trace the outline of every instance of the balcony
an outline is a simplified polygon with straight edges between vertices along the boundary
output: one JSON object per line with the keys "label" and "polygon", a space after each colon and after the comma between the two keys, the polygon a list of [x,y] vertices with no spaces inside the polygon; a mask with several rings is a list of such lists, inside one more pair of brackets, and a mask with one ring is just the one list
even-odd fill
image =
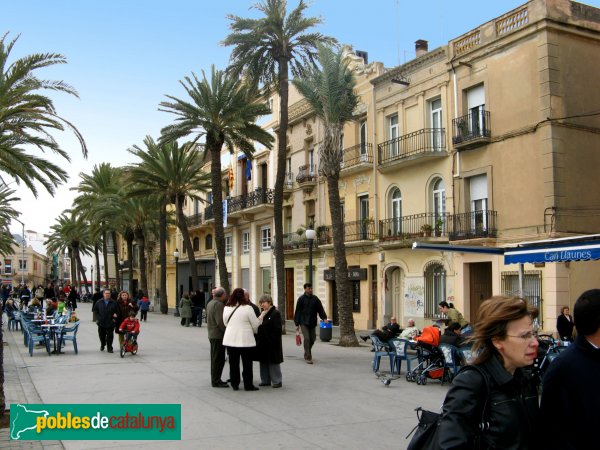
{"label": "balcony", "polygon": [[298,171],[298,175],[296,177],[296,181],[303,190],[307,192],[311,192],[316,185],[317,181],[317,175],[316,166],[307,164],[299,167]]}
{"label": "balcony", "polygon": [[364,170],[365,169],[371,169],[373,161],[373,145],[370,143],[363,143],[347,148],[343,150],[343,157],[341,167],[342,175],[346,175]]}
{"label": "balcony", "polygon": [[453,136],[452,140],[454,147],[458,150],[465,150],[479,147],[487,144],[491,141],[490,116],[490,112],[479,108],[466,115],[457,118],[453,120]]}
{"label": "balcony", "polygon": [[294,180],[292,172],[286,172],[285,174],[285,178],[283,190],[283,195],[286,200],[290,197],[293,191],[293,180]]}
{"label": "balcony", "polygon": [[262,188],[257,188],[255,191],[228,199],[227,209],[228,217],[237,217],[243,214],[254,214],[262,212],[267,209],[272,209],[273,205],[274,193],[272,189]]}
{"label": "balcony", "polygon": [[214,218],[213,210],[213,206],[211,205],[210,205],[206,207],[204,211],[204,220],[206,221],[213,220]]}
{"label": "balcony", "polygon": [[[299,235],[296,231],[291,233],[287,233],[283,235],[283,241],[284,251],[288,251],[302,249],[308,249],[308,244],[304,232]],[[323,233],[319,233],[313,243],[313,247],[318,247],[327,243],[326,241],[326,237]]]}
{"label": "balcony", "polygon": [[395,243],[422,238],[428,238],[435,237],[444,240],[448,240],[448,235],[449,215],[445,213],[441,214],[437,213],[420,213],[417,214],[382,220],[379,221],[379,230],[380,242],[385,243]]}
{"label": "balcony", "polygon": [[446,149],[446,137],[444,128],[426,128],[389,140],[378,145],[379,167],[380,172],[385,172],[395,170],[399,164],[408,165],[424,160],[428,160],[447,156]]}
{"label": "balcony", "polygon": [[487,210],[482,210],[452,215],[449,218],[449,224],[450,228],[449,237],[450,241],[484,238],[497,238],[497,227],[496,225],[497,211]]}
{"label": "balcony", "polygon": [[[349,243],[365,241],[373,241],[377,239],[377,232],[374,220],[365,219],[360,221],[344,222],[344,243],[348,244]],[[330,225],[319,227],[318,233],[318,237],[322,245],[329,244],[333,244],[333,227]]]}
{"label": "balcony", "polygon": [[194,229],[199,228],[205,225],[209,225],[207,223],[207,219],[205,218],[205,214],[201,213],[199,213],[189,216],[186,217],[187,224],[190,229]]}

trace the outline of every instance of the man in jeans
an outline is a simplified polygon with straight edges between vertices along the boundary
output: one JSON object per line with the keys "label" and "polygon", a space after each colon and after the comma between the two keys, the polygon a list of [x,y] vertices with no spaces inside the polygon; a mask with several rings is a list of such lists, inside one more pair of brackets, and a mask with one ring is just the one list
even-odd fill
{"label": "man in jeans", "polygon": [[223,340],[225,329],[223,314],[225,303],[225,289],[218,287],[212,290],[213,298],[207,305],[207,320],[208,336],[210,344],[211,356],[211,383],[212,387],[221,388],[227,388],[230,386],[221,379],[222,373],[225,363],[225,348],[223,345]]}
{"label": "man in jeans", "polygon": [[297,330],[301,328],[304,341],[304,358],[308,364],[313,364],[311,350],[316,338],[317,314],[324,322],[328,319],[319,297],[313,295],[312,283],[304,283],[304,294],[298,298],[294,319]]}

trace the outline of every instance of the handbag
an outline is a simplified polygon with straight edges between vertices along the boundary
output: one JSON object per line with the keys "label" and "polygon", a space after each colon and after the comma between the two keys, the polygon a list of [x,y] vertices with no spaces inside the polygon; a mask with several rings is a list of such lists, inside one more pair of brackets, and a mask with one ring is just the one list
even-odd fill
{"label": "handbag", "polygon": [[296,344],[297,346],[301,346],[302,344],[302,338],[299,330],[296,330]]}
{"label": "handbag", "polygon": [[[406,450],[430,450],[439,449],[438,442],[438,432],[442,417],[442,414],[428,411],[419,407],[414,410],[417,412],[418,423],[405,438],[408,439],[414,432],[414,434]],[[490,392],[489,382],[486,374],[478,366],[467,366],[461,370],[476,370],[483,378],[486,388],[487,394],[485,397],[485,401],[481,420],[477,429],[473,444],[475,449],[490,448],[487,444],[484,433],[489,427],[489,421],[488,400]]]}

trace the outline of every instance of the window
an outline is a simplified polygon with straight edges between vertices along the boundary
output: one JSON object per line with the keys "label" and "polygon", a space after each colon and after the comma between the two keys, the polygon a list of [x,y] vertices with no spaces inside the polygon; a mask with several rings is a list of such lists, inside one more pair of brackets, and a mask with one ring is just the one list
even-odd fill
{"label": "window", "polygon": [[431,198],[433,211],[433,222],[432,226],[435,228],[436,232],[443,232],[446,228],[446,214],[445,183],[441,178],[435,178],[432,183],[432,187]]}
{"label": "window", "polygon": [[271,231],[270,227],[265,227],[261,228],[261,250],[263,251],[267,251],[271,250]]}
{"label": "window", "polygon": [[310,175],[314,175],[316,171],[315,165],[314,154],[314,148],[311,148],[308,153],[308,159],[309,171]]}
{"label": "window", "polygon": [[293,186],[293,178],[292,165],[291,158],[287,158],[286,161],[286,174],[285,187],[291,189]]}
{"label": "window", "polygon": [[[523,293],[519,293],[519,280],[517,271],[509,271],[505,272],[501,272],[501,286],[502,294],[508,296],[517,296],[525,298],[528,300],[529,304],[537,308],[540,312],[538,317],[542,317],[541,311],[542,275],[542,271],[525,271],[523,279]],[[543,326],[540,322],[539,327]]]}
{"label": "window", "polygon": [[471,177],[468,179],[469,183],[471,214],[471,229],[476,233],[487,231],[487,211],[488,207],[487,180],[487,175],[484,174]]}
{"label": "window", "polygon": [[[389,140],[396,140],[399,136],[398,115],[396,114],[389,117],[388,120],[389,131],[388,132],[389,136]],[[399,152],[399,147],[398,142],[393,142],[390,148],[390,156],[398,156]]]}
{"label": "window", "polygon": [[12,273],[12,260],[10,259],[6,259],[4,262],[4,274],[9,275],[13,274]]}
{"label": "window", "polygon": [[446,301],[446,273],[442,264],[438,262],[432,262],[427,265],[424,272],[425,292],[424,318],[439,318],[441,315],[438,310],[438,304],[442,301]]}
{"label": "window", "polygon": [[194,201],[194,215],[198,215],[200,211],[200,200],[196,199]]}
{"label": "window", "polygon": [[209,234],[205,237],[205,250],[208,250],[212,249],[212,236],[213,235]]}
{"label": "window", "polygon": [[479,85],[466,91],[468,112],[469,116],[469,134],[474,137],[481,136],[485,136],[485,91],[483,85]]}
{"label": "window", "polygon": [[232,239],[231,235],[227,235],[229,236],[225,236],[225,251],[226,255],[231,255],[232,253]]}
{"label": "window", "polygon": [[27,270],[27,260],[23,260],[19,259],[19,270]]}
{"label": "window", "polygon": [[315,224],[315,212],[316,210],[315,205],[315,201],[313,200],[308,200],[305,205],[306,209],[306,227],[309,228],[314,228]]}
{"label": "window", "polygon": [[360,281],[351,281],[352,297],[353,307],[352,311],[355,312],[360,313],[361,302],[360,293]]}
{"label": "window", "polygon": [[393,236],[399,236],[402,232],[402,197],[401,192],[399,188],[395,187],[392,191],[390,195],[391,227],[388,228],[388,234],[391,234]]}
{"label": "window", "polygon": [[241,271],[241,288],[245,289],[249,291],[250,291],[250,269],[248,268],[242,268]]}
{"label": "window", "polygon": [[443,125],[442,118],[442,110],[441,99],[439,98],[433,100],[429,102],[430,112],[430,125],[432,130],[431,139],[431,148],[435,151],[439,151],[443,149],[442,132]]}
{"label": "window", "polygon": [[359,134],[360,154],[361,156],[366,155],[367,155],[367,124],[366,120],[362,120],[359,124]]}
{"label": "window", "polygon": [[368,194],[358,197],[359,216],[360,238],[362,240],[368,239],[368,236],[371,225],[369,215],[369,199]]}
{"label": "window", "polygon": [[196,252],[200,250],[200,239],[197,237],[196,236],[193,240],[193,248],[194,252]]}
{"label": "window", "polygon": [[242,233],[242,253],[247,255],[250,251],[250,234],[247,230]]}
{"label": "window", "polygon": [[269,268],[262,268],[262,292],[265,294],[271,294],[271,269]]}

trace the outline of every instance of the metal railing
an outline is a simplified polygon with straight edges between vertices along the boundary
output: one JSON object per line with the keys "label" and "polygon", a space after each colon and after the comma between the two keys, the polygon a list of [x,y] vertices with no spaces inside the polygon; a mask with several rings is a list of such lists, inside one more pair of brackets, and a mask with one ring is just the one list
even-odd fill
{"label": "metal railing", "polygon": [[[373,240],[377,239],[377,230],[374,220],[366,219],[361,221],[344,222],[343,226],[344,228],[344,243],[368,240]],[[325,226],[319,227],[318,234],[322,243],[325,244],[333,244],[333,227],[330,225]]]}
{"label": "metal railing", "polygon": [[204,217],[202,213],[198,213],[198,214],[191,215],[186,217],[187,225],[190,226],[195,226],[199,225],[203,223],[203,217]]}
{"label": "metal railing", "polygon": [[271,189],[261,187],[252,192],[239,196],[234,197],[229,199],[227,207],[229,214],[249,208],[264,204],[272,204],[274,197],[274,191]]}
{"label": "metal railing", "polygon": [[205,220],[210,220],[214,219],[213,208],[213,207],[214,206],[210,205],[206,207],[204,211],[204,216]]}
{"label": "metal railing", "polygon": [[[308,243],[306,237],[304,233],[300,234],[296,232],[291,232],[283,235],[283,243],[284,251],[286,250],[303,249],[308,248]],[[319,233],[313,242],[313,247],[317,247],[321,245],[327,244],[327,238],[321,233]]]}
{"label": "metal railing", "polygon": [[299,167],[298,170],[298,174],[296,177],[296,181],[299,183],[309,182],[316,181],[317,177],[317,170],[316,165],[311,165],[307,164]]}
{"label": "metal railing", "polygon": [[381,241],[410,239],[418,237],[444,236],[448,236],[448,218],[451,216],[446,213],[421,213],[417,214],[382,220],[379,221],[379,233]]}
{"label": "metal railing", "polygon": [[389,140],[378,145],[379,164],[383,164],[393,161],[424,153],[441,152],[445,150],[446,146],[445,128],[426,128]]}
{"label": "metal railing", "polygon": [[343,150],[343,156],[341,168],[344,169],[352,167],[357,165],[361,163],[373,163],[373,147],[371,143],[360,143],[360,144],[347,148]]}
{"label": "metal railing", "polygon": [[496,225],[497,211],[487,210],[476,211],[452,215],[450,218],[450,226],[449,239],[453,240],[472,239],[476,238],[497,237],[497,227]]}
{"label": "metal railing", "polygon": [[481,108],[466,115],[453,119],[453,136],[452,140],[453,144],[457,144],[466,143],[470,141],[491,137],[490,120],[490,112]]}
{"label": "metal railing", "polygon": [[286,172],[285,175],[284,188],[287,189],[292,189],[293,187],[294,176],[292,172]]}

